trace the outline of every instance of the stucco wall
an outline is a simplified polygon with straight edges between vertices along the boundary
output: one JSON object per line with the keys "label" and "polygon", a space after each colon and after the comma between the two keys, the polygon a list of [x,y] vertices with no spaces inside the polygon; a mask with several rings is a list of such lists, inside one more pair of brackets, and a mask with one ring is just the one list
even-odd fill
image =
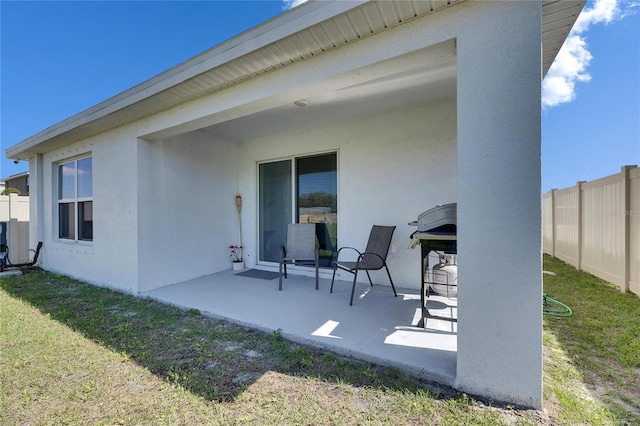
{"label": "stucco wall", "polygon": [[138,227],[139,279],[138,291],[144,291],[231,268],[228,245],[239,243],[235,197],[237,193],[237,151],[235,143],[215,138],[199,131],[152,143],[141,139],[138,143],[139,156],[138,171],[140,182]]}
{"label": "stucco wall", "polygon": [[[40,264],[46,269],[134,294],[139,292],[230,268],[228,246],[238,242],[237,216],[234,198],[237,192],[236,148],[233,143],[195,132],[165,140],[150,142],[132,137],[136,127],[130,125],[43,155],[42,162],[34,160],[33,175],[43,175],[42,190],[32,194],[35,204],[42,204],[42,213],[35,212],[34,216],[42,225],[37,229],[38,239],[45,242]],[[56,163],[84,155],[93,155],[94,227],[94,242],[58,240],[54,213],[57,209],[56,192]]]}
{"label": "stucco wall", "polygon": [[[37,231],[39,237],[44,243],[41,264],[43,268],[75,277],[95,284],[102,285],[128,292],[137,293],[137,239],[138,185],[136,172],[137,156],[135,139],[128,135],[124,127],[43,155],[42,168],[42,191],[32,195],[37,205],[42,205],[42,214],[39,221],[42,225]],[[93,193],[94,221],[93,234],[94,242],[75,242],[57,239],[58,231],[54,220],[57,209],[56,190],[56,163],[87,154],[93,155]],[[34,174],[38,175],[38,170],[34,170]]]}
{"label": "stucco wall", "polygon": [[[364,248],[372,225],[397,225],[392,242],[388,262],[395,285],[410,288],[420,288],[419,249],[408,249],[410,242],[409,235],[417,229],[407,223],[417,219],[418,214],[440,203],[456,202],[456,171],[455,100],[450,99],[417,107],[335,124],[326,127],[265,138],[240,144],[240,190],[246,200],[244,225],[249,265],[255,265],[257,256],[257,162],[288,158],[292,156],[334,151],[338,152],[338,245]],[[389,286],[385,272],[372,273],[373,281]]]}
{"label": "stucco wall", "polygon": [[541,220],[540,125],[541,59],[540,2],[467,2],[458,16],[460,32],[457,42],[458,55],[458,230],[459,275],[458,306],[458,386],[471,393],[482,394],[535,407],[542,406]]}

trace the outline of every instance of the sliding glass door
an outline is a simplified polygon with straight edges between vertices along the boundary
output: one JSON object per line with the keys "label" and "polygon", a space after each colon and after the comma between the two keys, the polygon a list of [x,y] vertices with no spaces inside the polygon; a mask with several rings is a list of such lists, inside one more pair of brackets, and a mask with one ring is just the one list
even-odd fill
{"label": "sliding glass door", "polygon": [[291,223],[292,211],[292,183],[291,160],[282,161],[260,164],[259,168],[259,261],[279,262],[279,250],[286,240],[286,234],[287,224]]}
{"label": "sliding glass door", "polygon": [[298,157],[288,160],[259,164],[259,207],[260,261],[277,262],[279,258],[279,248],[286,242],[286,228],[289,223],[315,223],[317,240],[319,245],[321,266],[330,266],[337,249],[337,153],[330,153],[321,155]]}
{"label": "sliding glass door", "polygon": [[296,163],[296,222],[301,223],[315,223],[317,240],[319,246],[320,266],[330,266],[337,249],[337,162],[335,153],[323,155],[297,158]]}

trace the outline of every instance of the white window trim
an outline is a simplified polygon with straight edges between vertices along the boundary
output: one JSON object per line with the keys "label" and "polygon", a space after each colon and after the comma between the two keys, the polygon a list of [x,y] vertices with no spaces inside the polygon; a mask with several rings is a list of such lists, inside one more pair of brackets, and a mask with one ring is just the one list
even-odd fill
{"label": "white window trim", "polygon": [[[77,165],[78,161],[91,157],[93,163],[92,153],[86,153],[81,155],[57,161],[53,163],[55,174],[53,181],[55,198],[55,206],[53,214],[55,219],[53,228],[54,238],[57,242],[77,244],[92,245],[94,240],[79,239],[79,218],[78,203],[89,201],[93,202],[93,187],[91,197],[77,197],[78,187],[78,170]],[[60,204],[65,204],[68,203],[74,203],[75,226],[73,239],[60,237]],[[59,198],[61,189],[60,182],[60,166],[72,162],[75,164],[74,184],[75,198]]]}
{"label": "white window trim", "polygon": [[[259,186],[260,184],[260,165],[272,163],[280,161],[291,161],[291,179],[292,183],[291,188],[291,223],[296,223],[296,205],[297,201],[296,197],[297,187],[296,181],[297,169],[297,159],[332,154],[336,154],[336,175],[337,205],[340,206],[340,149],[330,149],[328,150],[317,151],[306,153],[301,153],[265,160],[256,161],[255,176],[256,200],[256,217],[257,219],[255,231],[256,245],[258,252],[256,255],[256,264],[260,266],[277,266],[278,262],[272,262],[263,260],[259,260],[260,228],[259,210],[260,196]],[[293,270],[312,270],[312,267],[292,264],[287,267]],[[325,268],[321,268],[321,274],[331,272],[332,270]],[[340,215],[337,222],[340,223]],[[338,215],[340,211],[338,207]]]}

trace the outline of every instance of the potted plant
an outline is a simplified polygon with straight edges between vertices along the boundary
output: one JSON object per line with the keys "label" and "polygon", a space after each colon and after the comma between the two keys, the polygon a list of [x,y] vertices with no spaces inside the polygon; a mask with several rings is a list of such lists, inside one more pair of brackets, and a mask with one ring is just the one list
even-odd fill
{"label": "potted plant", "polygon": [[244,264],[242,256],[242,246],[232,245],[228,247],[231,251],[230,258],[231,256],[232,262],[233,270],[240,270],[244,269]]}

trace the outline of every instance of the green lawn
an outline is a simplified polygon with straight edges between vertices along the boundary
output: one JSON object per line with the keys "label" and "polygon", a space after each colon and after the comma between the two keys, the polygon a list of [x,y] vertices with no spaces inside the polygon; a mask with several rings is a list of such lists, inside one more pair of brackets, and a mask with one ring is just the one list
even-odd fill
{"label": "green lawn", "polygon": [[[433,384],[422,383],[394,369],[348,359],[287,342],[277,333],[269,335],[203,316],[197,310],[186,311],[90,285],[58,275],[30,269],[24,276],[0,278],[0,425],[81,424],[180,424],[189,425],[212,424],[333,424],[439,424],[619,424],[640,422],[638,341],[640,318],[640,298],[619,293],[589,275],[579,274],[557,261],[545,259],[545,268],[559,275],[545,278],[545,292],[573,307],[575,314],[569,318],[545,318],[545,411],[536,411],[478,401],[473,398]],[[612,307],[608,318],[601,315],[603,303]]]}
{"label": "green lawn", "polygon": [[543,341],[546,355],[554,361],[545,363],[545,400],[549,408],[558,412],[557,416],[565,424],[603,424],[610,420],[614,424],[640,425],[640,297],[631,293],[620,293],[610,284],[592,275],[580,272],[556,259],[544,257],[544,269],[556,273],[556,276],[544,275],[544,290],[549,296],[562,302],[571,307],[573,314],[567,318],[545,317]]}

